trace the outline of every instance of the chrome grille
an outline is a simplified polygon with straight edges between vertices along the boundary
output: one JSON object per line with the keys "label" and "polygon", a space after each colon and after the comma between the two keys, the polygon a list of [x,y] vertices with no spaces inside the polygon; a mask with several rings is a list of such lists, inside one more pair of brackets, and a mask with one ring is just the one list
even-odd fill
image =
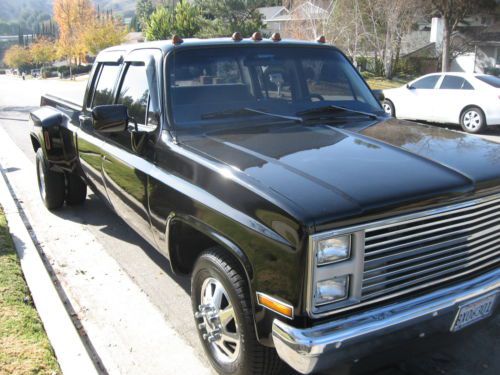
{"label": "chrome grille", "polygon": [[418,290],[494,267],[500,263],[500,196],[496,195],[491,197],[430,212],[421,217],[403,218],[399,221],[391,220],[390,223],[367,228],[365,232],[365,257],[361,301],[369,301]]}

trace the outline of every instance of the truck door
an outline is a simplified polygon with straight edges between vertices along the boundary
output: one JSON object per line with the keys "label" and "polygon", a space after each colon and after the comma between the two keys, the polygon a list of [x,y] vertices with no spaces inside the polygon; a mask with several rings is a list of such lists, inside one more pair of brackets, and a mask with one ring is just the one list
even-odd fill
{"label": "truck door", "polygon": [[86,176],[94,191],[98,193],[101,197],[109,202],[103,182],[102,175],[102,151],[99,145],[100,141],[92,126],[91,113],[91,108],[100,105],[113,104],[115,87],[121,69],[121,65],[117,63],[105,62],[107,63],[99,63],[95,71],[92,85],[88,92],[87,97],[83,106],[83,111],[80,117],[80,131],[78,133],[78,149],[81,166]]}
{"label": "truck door", "polygon": [[[148,171],[154,161],[154,144],[159,130],[158,100],[157,89],[155,83],[155,60],[151,54],[146,59],[137,60],[132,53],[125,61],[118,87],[115,103],[127,105],[130,120],[128,130],[120,133],[105,134],[110,147],[103,150],[103,179],[109,199],[115,211],[131,226],[145,238],[155,245],[150,224],[147,187]],[[138,57],[143,56],[145,51],[143,50]]]}

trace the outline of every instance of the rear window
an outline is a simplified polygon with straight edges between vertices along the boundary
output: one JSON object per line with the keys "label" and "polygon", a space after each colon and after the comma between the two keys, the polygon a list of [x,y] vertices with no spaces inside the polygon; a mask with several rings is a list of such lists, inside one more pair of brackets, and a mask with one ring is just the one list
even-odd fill
{"label": "rear window", "polygon": [[450,75],[446,75],[443,80],[441,84],[440,89],[452,89],[459,90],[463,89],[468,90],[472,90],[473,88],[469,82],[462,77]]}
{"label": "rear window", "polygon": [[500,78],[494,76],[488,75],[479,75],[481,76],[476,76],[476,78],[496,88],[500,88]]}

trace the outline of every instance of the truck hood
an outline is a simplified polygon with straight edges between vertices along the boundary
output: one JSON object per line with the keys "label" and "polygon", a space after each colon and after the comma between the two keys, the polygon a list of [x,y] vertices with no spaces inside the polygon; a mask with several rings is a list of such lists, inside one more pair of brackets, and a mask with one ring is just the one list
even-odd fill
{"label": "truck hood", "polygon": [[482,191],[498,189],[500,185],[500,145],[477,137],[433,127],[391,119],[362,127],[342,128],[324,125],[305,126],[300,124],[220,130],[198,136],[180,139],[186,146],[237,169],[258,186],[267,188],[285,199],[288,203],[301,207],[306,220],[321,226],[362,215],[410,205],[457,199]]}

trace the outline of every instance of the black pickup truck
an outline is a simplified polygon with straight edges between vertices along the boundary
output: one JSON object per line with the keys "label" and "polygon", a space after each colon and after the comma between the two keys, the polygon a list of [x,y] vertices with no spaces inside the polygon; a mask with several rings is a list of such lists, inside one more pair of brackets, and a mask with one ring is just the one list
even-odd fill
{"label": "black pickup truck", "polygon": [[99,54],[92,70],[83,103],[77,104],[48,95],[41,98],[41,108],[31,112],[31,140],[35,151],[41,196],[48,209],[85,202],[87,185],[129,225],[168,258],[175,274],[190,274],[192,306],[201,341],[215,370],[223,374],[272,374],[285,363],[303,374],[363,362],[364,358],[430,337],[459,336],[456,331],[471,330],[477,321],[491,318],[497,310],[500,281],[500,145],[469,134],[388,118],[376,97],[346,57],[336,48],[325,43],[261,38],[259,33],[246,40],[235,34],[231,39],[160,41],[109,48]]}

